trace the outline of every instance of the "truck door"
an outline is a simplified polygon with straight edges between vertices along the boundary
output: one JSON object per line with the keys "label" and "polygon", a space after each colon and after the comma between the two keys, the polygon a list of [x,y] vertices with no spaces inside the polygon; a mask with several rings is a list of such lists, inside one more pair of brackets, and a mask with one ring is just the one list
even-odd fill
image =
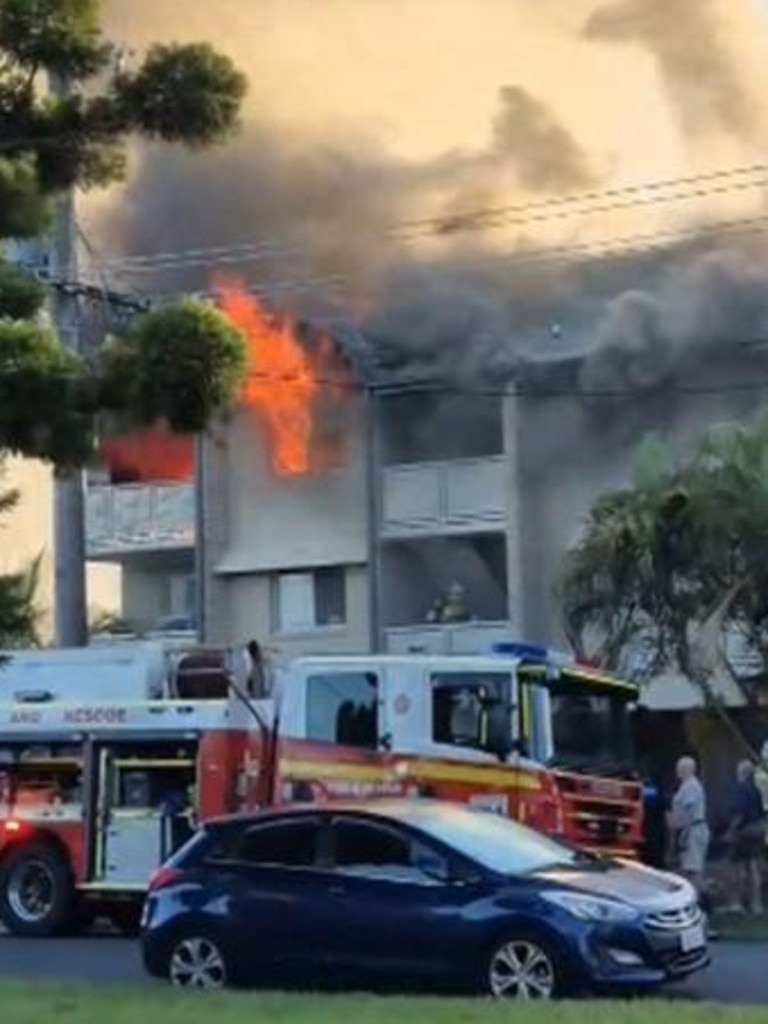
{"label": "truck door", "polygon": [[337,796],[363,795],[380,791],[388,775],[384,762],[387,745],[387,732],[383,702],[384,680],[382,672],[372,663],[310,666],[295,673],[282,708],[277,763],[277,800],[284,803],[309,801]]}
{"label": "truck door", "polygon": [[[390,715],[392,746],[397,753],[413,755],[408,772],[424,795],[466,801],[502,813],[513,813],[515,771],[513,763],[519,759],[514,747],[518,731],[516,674],[510,670],[458,667],[443,661],[417,669],[421,677],[414,678],[415,669],[407,668],[393,673],[390,682]],[[506,709],[506,753],[499,750],[493,720],[500,709]]]}
{"label": "truck door", "polygon": [[111,888],[144,888],[152,871],[191,835],[192,790],[196,777],[196,746],[190,743],[121,741],[97,745],[97,792],[95,881]]}

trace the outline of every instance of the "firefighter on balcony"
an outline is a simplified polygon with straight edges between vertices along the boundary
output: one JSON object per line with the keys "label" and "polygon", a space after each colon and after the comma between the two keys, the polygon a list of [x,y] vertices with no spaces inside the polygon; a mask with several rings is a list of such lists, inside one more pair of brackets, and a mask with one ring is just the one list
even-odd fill
{"label": "firefighter on balcony", "polygon": [[446,624],[466,622],[471,619],[466,600],[466,590],[460,582],[453,582],[449,587],[446,595],[436,598],[427,614],[426,621],[431,624]]}
{"label": "firefighter on balcony", "polygon": [[443,606],[441,621],[447,624],[465,622],[469,621],[471,617],[467,603],[465,588],[458,582],[453,582],[450,586],[448,590],[447,598]]}

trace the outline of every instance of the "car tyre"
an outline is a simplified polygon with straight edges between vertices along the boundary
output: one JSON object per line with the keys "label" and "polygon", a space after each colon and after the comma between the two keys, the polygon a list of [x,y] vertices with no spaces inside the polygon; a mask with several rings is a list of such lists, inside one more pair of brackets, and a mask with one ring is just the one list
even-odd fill
{"label": "car tyre", "polygon": [[167,968],[169,981],[174,987],[200,989],[210,991],[216,991],[227,987],[231,980],[231,974],[226,955],[219,941],[209,934],[201,932],[191,932],[176,938],[170,951]]}
{"label": "car tyre", "polygon": [[560,958],[548,942],[532,934],[507,935],[494,943],[486,967],[485,988],[494,999],[503,1000],[512,999],[521,1001],[554,999],[564,993],[564,976]]}
{"label": "car tyre", "polygon": [[49,843],[37,842],[12,850],[0,865],[0,918],[12,935],[27,937],[47,937],[63,933],[72,921],[75,907],[75,890],[71,869],[65,858]]}

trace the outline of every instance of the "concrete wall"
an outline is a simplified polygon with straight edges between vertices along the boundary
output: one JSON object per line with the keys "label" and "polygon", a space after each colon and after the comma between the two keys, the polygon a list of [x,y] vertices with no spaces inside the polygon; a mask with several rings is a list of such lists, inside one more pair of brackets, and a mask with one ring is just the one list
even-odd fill
{"label": "concrete wall", "polygon": [[279,638],[281,646],[317,651],[364,650],[369,644],[367,574],[364,568],[368,552],[367,528],[368,520],[364,426],[361,403],[348,409],[347,447],[342,467],[301,477],[279,477],[272,470],[266,441],[257,417],[249,410],[239,410],[228,425],[206,441],[203,460],[204,528],[202,533],[205,589],[205,638],[215,642],[272,637],[268,575],[273,571],[300,570],[337,565],[349,566],[347,598],[348,629],[315,631],[306,638]]}
{"label": "concrete wall", "polygon": [[272,610],[270,573],[258,573],[229,576],[222,587],[225,597],[224,613],[217,618],[216,631],[211,631],[210,639],[220,643],[237,644],[256,638],[281,655],[287,657],[314,654],[360,653],[370,650],[368,583],[368,573],[364,566],[357,565],[346,568],[346,626],[321,628],[296,634],[281,634],[275,631]]}
{"label": "concrete wall", "polygon": [[130,621],[151,622],[170,614],[170,587],[168,575],[163,572],[155,572],[126,564],[123,570],[122,581],[122,615]]}
{"label": "concrete wall", "polygon": [[250,410],[242,410],[232,419],[227,438],[227,482],[228,500],[226,548],[217,567],[218,572],[261,571],[360,562],[367,558],[367,519],[364,435],[362,413],[359,408],[351,415],[344,464],[342,468],[300,477],[279,477],[272,471],[264,438],[257,418]]}

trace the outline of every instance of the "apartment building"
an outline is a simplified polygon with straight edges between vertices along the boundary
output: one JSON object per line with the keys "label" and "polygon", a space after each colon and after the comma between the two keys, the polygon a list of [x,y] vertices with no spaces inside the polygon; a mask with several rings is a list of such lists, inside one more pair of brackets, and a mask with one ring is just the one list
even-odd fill
{"label": "apartment building", "polygon": [[192,440],[172,438],[163,431],[154,430],[126,438],[115,439],[102,451],[103,467],[88,474],[86,498],[86,554],[91,566],[110,565],[119,568],[120,590],[120,618],[140,633],[151,631],[194,632],[196,625],[196,569],[195,554],[197,507],[194,473],[194,448]]}
{"label": "apartment building", "polygon": [[[505,388],[461,389],[368,380],[358,388],[346,414],[343,458],[330,470],[285,476],[274,472],[268,436],[256,411],[245,409],[204,445],[201,487],[205,525],[202,541],[204,629],[208,639],[235,643],[256,637],[283,654],[378,651],[482,652],[499,640],[516,637],[560,646],[564,641],[555,589],[563,560],[596,496],[629,483],[639,449],[650,429],[660,432],[672,450],[682,451],[712,423],[748,418],[763,404],[761,391],[738,386],[746,379],[768,378],[761,353],[745,350],[735,359],[711,362],[690,372],[683,387],[658,397],[599,398],[580,391],[578,358],[530,366]],[[686,708],[702,703],[699,688],[677,676],[655,680],[646,693],[646,702],[657,708]],[[740,702],[730,679],[718,683],[728,703]],[[457,585],[461,592],[459,614],[444,609]]]}

